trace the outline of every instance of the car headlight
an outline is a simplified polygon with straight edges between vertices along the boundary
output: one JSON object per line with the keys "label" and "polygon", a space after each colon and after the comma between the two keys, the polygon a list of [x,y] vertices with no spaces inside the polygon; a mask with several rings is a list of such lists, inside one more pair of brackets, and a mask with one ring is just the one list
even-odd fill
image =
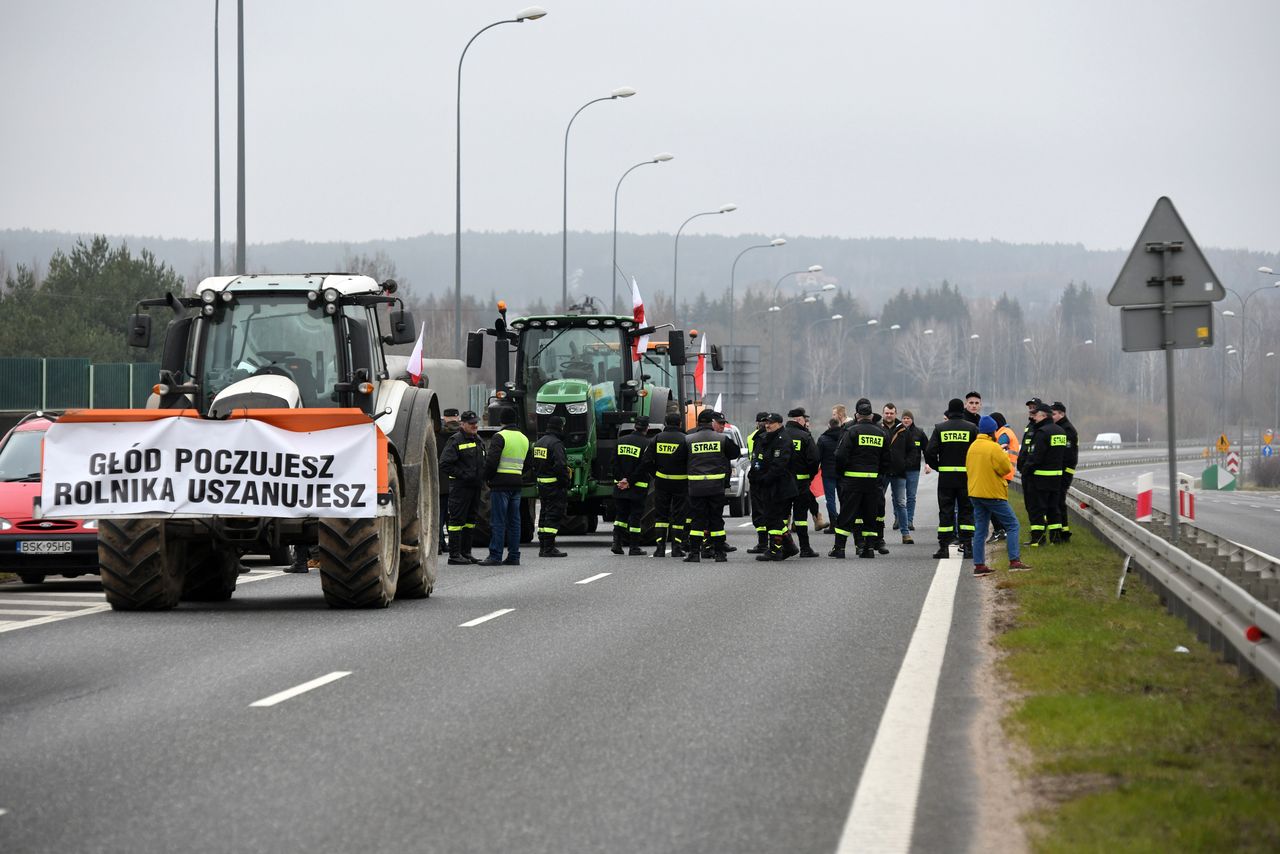
{"label": "car headlight", "polygon": [[7,519],[0,517],[0,531],[8,530],[12,528],[13,524]]}
{"label": "car headlight", "polygon": [[566,407],[569,414],[574,415],[582,415],[587,413],[588,409],[588,403],[584,401],[583,402],[573,403],[569,403]]}
{"label": "car headlight", "polygon": [[90,520],[84,520],[82,524],[82,528],[89,530],[97,530],[99,525],[98,520],[94,519]]}
{"label": "car headlight", "polygon": [[535,406],[536,413],[540,415],[549,415],[554,413],[554,403],[544,403],[538,402]]}

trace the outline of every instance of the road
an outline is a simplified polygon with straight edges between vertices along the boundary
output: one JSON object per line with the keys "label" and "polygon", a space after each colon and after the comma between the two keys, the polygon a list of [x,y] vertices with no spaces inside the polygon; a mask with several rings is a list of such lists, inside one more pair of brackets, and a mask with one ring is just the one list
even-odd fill
{"label": "road", "polygon": [[[959,572],[959,560],[932,560],[933,501],[922,487],[918,543],[872,561],[818,559],[765,565],[743,553],[755,537],[732,520],[730,541],[740,548],[726,565],[611,556],[604,536],[567,539],[568,559],[539,559],[529,550],[520,568],[445,568],[433,598],[374,612],[338,612],[324,607],[317,577],[282,574],[262,566],[229,604],[185,604],[171,613],[143,614],[93,610],[94,586],[84,581],[3,587],[3,598],[80,604],[27,606],[33,611],[87,610],[86,614],[0,632],[0,851],[641,851],[828,852],[836,850],[848,822],[847,851],[888,839],[884,850],[962,850],[972,845],[978,821],[971,727],[978,707],[973,680],[979,641],[980,581]],[[250,705],[327,676],[328,681],[271,705]]]}
{"label": "road", "polygon": [[[1280,492],[1244,491],[1201,491],[1196,494],[1196,526],[1270,555],[1280,555]],[[1153,473],[1155,508],[1169,512],[1168,473],[1164,458],[1149,464],[1090,469],[1084,466],[1077,470],[1077,477],[1130,496],[1136,495],[1136,477],[1145,472]],[[1178,471],[1197,477],[1205,466],[1201,460],[1185,461],[1178,463]]]}

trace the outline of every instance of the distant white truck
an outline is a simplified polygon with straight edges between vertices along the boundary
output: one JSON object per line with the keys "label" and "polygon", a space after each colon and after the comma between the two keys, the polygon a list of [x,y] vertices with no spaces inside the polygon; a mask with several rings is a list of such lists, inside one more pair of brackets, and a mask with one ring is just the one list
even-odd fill
{"label": "distant white truck", "polygon": [[1121,435],[1116,432],[1104,432],[1098,434],[1092,446],[1092,450],[1107,450],[1120,449],[1122,445]]}

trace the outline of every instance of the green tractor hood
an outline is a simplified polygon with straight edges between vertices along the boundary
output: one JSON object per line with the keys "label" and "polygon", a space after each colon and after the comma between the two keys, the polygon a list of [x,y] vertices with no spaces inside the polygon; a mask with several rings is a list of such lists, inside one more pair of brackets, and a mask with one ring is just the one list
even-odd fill
{"label": "green tractor hood", "polygon": [[542,385],[537,392],[537,401],[544,403],[571,403],[585,401],[589,394],[591,386],[586,380],[576,379],[560,379],[550,381]]}

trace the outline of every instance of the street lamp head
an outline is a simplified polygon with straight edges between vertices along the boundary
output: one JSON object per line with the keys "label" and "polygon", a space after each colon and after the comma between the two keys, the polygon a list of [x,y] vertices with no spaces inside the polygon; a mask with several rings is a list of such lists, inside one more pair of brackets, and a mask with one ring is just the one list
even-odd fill
{"label": "street lamp head", "polygon": [[766,310],[769,312],[776,312],[781,311],[781,306],[773,305]]}
{"label": "street lamp head", "polygon": [[872,318],[867,321],[867,326],[873,326],[878,325],[879,322],[878,319]]}
{"label": "street lamp head", "polygon": [[934,330],[931,328],[930,328],[923,330],[922,334],[926,335],[930,335],[934,334]]}
{"label": "street lamp head", "polygon": [[813,303],[818,301],[817,297],[813,293],[806,295],[802,302],[809,303]]}
{"label": "street lamp head", "polygon": [[975,340],[980,338],[980,336],[978,333],[974,333],[969,336],[971,340]]}
{"label": "street lamp head", "polygon": [[901,329],[901,325],[899,324],[892,324],[889,328],[893,331],[897,331]]}
{"label": "street lamp head", "polygon": [[1022,341],[1023,344],[1028,344],[1032,342],[1032,338],[1028,337],[1025,337]]}
{"label": "street lamp head", "polygon": [[1087,339],[1085,340],[1084,340],[1083,344],[1087,345],[1091,345],[1095,343],[1093,339]]}
{"label": "street lamp head", "polygon": [[836,286],[832,283],[826,283],[821,287],[821,291],[828,292],[836,290]]}
{"label": "street lamp head", "polygon": [[843,315],[838,313],[832,315],[830,319],[833,321],[839,321],[843,319]]}
{"label": "street lamp head", "polygon": [[612,90],[610,97],[613,98],[625,98],[630,97],[636,94],[636,90],[631,87],[620,87]]}
{"label": "street lamp head", "polygon": [[1230,309],[1226,309],[1221,312],[1222,316],[1227,317],[1235,317],[1235,312]]}
{"label": "street lamp head", "polygon": [[725,213],[734,211],[737,209],[737,205],[732,203],[726,203],[728,204],[721,205],[718,211],[720,213]]}
{"label": "street lamp head", "polygon": [[813,265],[808,268],[808,272],[815,273],[823,271],[823,266],[817,264]]}
{"label": "street lamp head", "polygon": [[1269,358],[1274,357],[1276,356],[1276,352],[1272,351],[1265,354],[1265,358]]}
{"label": "street lamp head", "polygon": [[664,152],[657,155],[653,158],[653,163],[667,162],[674,159],[674,155],[670,153]]}
{"label": "street lamp head", "polygon": [[1273,268],[1266,266],[1261,266],[1257,268],[1257,272],[1269,275],[1274,274]]}
{"label": "street lamp head", "polygon": [[785,238],[776,238],[771,240],[769,245],[773,247],[783,246],[787,242]]}
{"label": "street lamp head", "polygon": [[546,10],[538,6],[529,6],[517,13],[515,21],[519,22],[523,22],[527,20],[536,20],[546,16],[548,14]]}

